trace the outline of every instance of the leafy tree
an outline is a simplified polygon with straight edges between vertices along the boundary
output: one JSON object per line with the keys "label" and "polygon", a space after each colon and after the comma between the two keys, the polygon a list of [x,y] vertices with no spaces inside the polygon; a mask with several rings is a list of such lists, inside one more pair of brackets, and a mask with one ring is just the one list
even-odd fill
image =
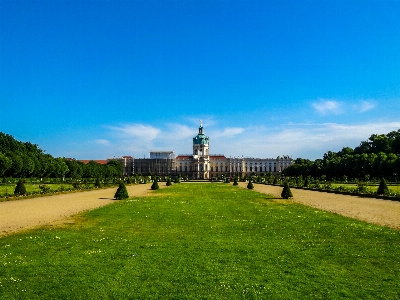
{"label": "leafy tree", "polygon": [[155,180],[154,178],[153,183],[151,187],[152,190],[158,190],[159,188],[158,182],[156,178]]}
{"label": "leafy tree", "polygon": [[385,180],[384,177],[382,177],[380,183],[380,184],[377,191],[377,195],[385,195],[389,194],[389,190]]}
{"label": "leafy tree", "polygon": [[125,184],[122,182],[121,182],[115,194],[114,198],[118,200],[121,200],[129,198],[129,197]]}
{"label": "leafy tree", "polygon": [[254,187],[254,186],[251,180],[250,179],[247,185],[247,189],[253,189]]}
{"label": "leafy tree", "polygon": [[26,195],[27,193],[25,186],[22,179],[20,179],[17,184],[14,191],[14,195]]}
{"label": "leafy tree", "polygon": [[12,160],[9,158],[4,154],[0,152],[0,176],[1,178],[12,165]]}
{"label": "leafy tree", "polygon": [[288,199],[293,197],[292,193],[290,189],[289,183],[286,181],[284,184],[284,185],[283,189],[281,193],[281,197],[285,199]]}

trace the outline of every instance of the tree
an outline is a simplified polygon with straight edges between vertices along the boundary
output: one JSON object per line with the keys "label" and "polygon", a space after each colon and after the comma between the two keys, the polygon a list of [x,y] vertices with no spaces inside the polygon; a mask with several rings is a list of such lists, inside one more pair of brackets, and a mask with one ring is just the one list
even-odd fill
{"label": "tree", "polygon": [[7,156],[0,152],[0,177],[4,175],[7,170],[12,166],[12,160],[7,157]]}
{"label": "tree", "polygon": [[151,190],[158,190],[159,188],[158,182],[157,179],[154,179],[153,183],[151,187]]}
{"label": "tree", "polygon": [[129,197],[125,184],[122,182],[121,182],[115,194],[114,198],[118,200],[121,200],[129,198]]}
{"label": "tree", "polygon": [[385,180],[384,177],[382,177],[380,183],[380,184],[377,191],[377,195],[385,195],[389,194],[389,190]]}
{"label": "tree", "polygon": [[281,195],[282,198],[287,199],[292,198],[293,196],[289,186],[289,183],[286,181],[284,184],[284,185]]}
{"label": "tree", "polygon": [[22,179],[21,178],[18,182],[14,191],[14,195],[26,195],[27,193],[25,186]]}
{"label": "tree", "polygon": [[254,186],[251,180],[249,180],[247,187],[249,189],[253,189],[254,187]]}

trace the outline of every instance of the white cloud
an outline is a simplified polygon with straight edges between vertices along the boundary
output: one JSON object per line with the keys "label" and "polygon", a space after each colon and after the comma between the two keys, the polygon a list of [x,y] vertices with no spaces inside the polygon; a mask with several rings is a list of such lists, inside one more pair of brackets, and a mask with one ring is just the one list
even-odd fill
{"label": "white cloud", "polygon": [[316,102],[312,102],[312,106],[319,114],[324,115],[328,115],[332,114],[336,115],[343,114],[347,112],[351,112],[362,113],[373,109],[377,106],[376,101],[372,100],[360,100],[355,103],[350,103],[353,101],[340,101],[333,99],[320,99]]}
{"label": "white cloud", "polygon": [[107,145],[111,143],[107,140],[103,139],[98,139],[94,141],[96,144],[103,145]]}
{"label": "white cloud", "polygon": [[343,112],[342,109],[342,102],[341,102],[334,100],[323,99],[319,99],[319,101],[317,102],[312,103],[313,108],[323,115],[332,114],[339,114]]}
{"label": "white cloud", "polygon": [[[237,156],[267,158],[272,158],[284,155],[289,155],[295,158],[299,157],[313,159],[320,158],[328,151],[339,151],[344,147],[356,147],[363,141],[367,140],[372,134],[384,134],[400,128],[400,122],[381,122],[358,124],[334,123],[290,123],[279,125],[218,128],[218,124],[204,126],[206,136],[210,136],[210,154],[223,154],[227,156]],[[191,124],[170,123],[160,127],[143,124],[115,126],[109,126],[109,132],[105,132],[106,139],[99,139],[95,142],[100,145],[109,145],[105,147],[98,147],[90,151],[104,152],[103,157],[126,155],[131,155],[135,157],[148,157],[150,150],[171,150],[178,154],[192,153],[192,138],[198,133],[198,127]],[[96,158],[103,158],[99,153]]]}
{"label": "white cloud", "polygon": [[317,124],[312,123],[308,124],[294,124],[292,123],[278,127],[271,128],[263,127],[256,127],[246,128],[246,134],[241,135],[230,139],[225,138],[221,141],[210,135],[210,151],[213,153],[222,153],[228,156],[238,155],[242,155],[250,157],[273,157],[285,155],[289,155],[295,158],[299,157],[313,159],[320,158],[328,151],[339,151],[344,147],[355,147],[359,145],[361,141],[366,141],[373,133],[384,134],[400,128],[400,122],[388,122],[386,123],[372,123],[352,125],[346,124],[329,123]]}
{"label": "white cloud", "polygon": [[110,126],[109,128],[113,130],[121,133],[126,137],[132,137],[150,141],[156,138],[160,132],[160,129],[154,127],[149,125],[137,124],[124,124],[126,125],[116,126]]}
{"label": "white cloud", "polygon": [[216,138],[227,137],[231,137],[242,133],[246,130],[244,128],[236,127],[231,127],[229,128],[225,128],[224,130],[220,131],[221,130],[215,131],[216,132],[212,135]]}
{"label": "white cloud", "polygon": [[358,105],[356,109],[360,112],[362,113],[370,110],[376,107],[376,105],[375,101],[370,101],[372,100],[366,101],[368,100],[362,100]]}

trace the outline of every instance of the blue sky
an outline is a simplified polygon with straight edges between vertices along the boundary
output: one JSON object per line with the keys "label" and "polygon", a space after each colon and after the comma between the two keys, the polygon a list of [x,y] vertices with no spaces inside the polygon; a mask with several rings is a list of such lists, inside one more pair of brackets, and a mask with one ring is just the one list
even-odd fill
{"label": "blue sky", "polygon": [[192,137],[197,134],[200,118],[210,141],[210,153],[263,158],[283,155],[313,159],[321,158],[326,151],[338,151],[347,146],[355,148],[372,134],[386,133],[400,128],[400,1],[250,1],[189,0],[141,1],[44,1],[18,1],[0,0],[0,131],[13,135],[17,140],[33,142],[53,156],[94,159],[125,155],[148,157],[149,150],[174,150],[176,154],[192,153]]}

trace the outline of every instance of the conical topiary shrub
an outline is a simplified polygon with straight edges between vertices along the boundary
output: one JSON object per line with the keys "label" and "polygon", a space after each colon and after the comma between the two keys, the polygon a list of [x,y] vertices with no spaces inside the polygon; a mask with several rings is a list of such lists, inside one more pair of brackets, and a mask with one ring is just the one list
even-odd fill
{"label": "conical topiary shrub", "polygon": [[282,198],[287,199],[292,198],[293,196],[289,186],[289,183],[287,182],[285,182],[284,185],[281,195]]}
{"label": "conical topiary shrub", "polygon": [[20,179],[17,184],[14,191],[14,195],[26,195],[27,193],[25,186],[22,180],[23,179]]}
{"label": "conical topiary shrub", "polygon": [[247,187],[249,189],[253,189],[254,188],[253,184],[251,180],[249,180]]}
{"label": "conical topiary shrub", "polygon": [[234,179],[233,185],[236,186],[238,185],[238,181],[236,176]]}
{"label": "conical topiary shrub", "polygon": [[172,185],[170,177],[168,177],[166,183],[167,186],[171,186]]}
{"label": "conical topiary shrub", "polygon": [[96,178],[95,185],[94,186],[98,188],[101,187],[101,183],[99,178]]}
{"label": "conical topiary shrub", "polygon": [[386,185],[386,181],[382,176],[380,183],[380,184],[377,191],[377,195],[385,195],[389,194],[389,190],[387,184]]}
{"label": "conical topiary shrub", "polygon": [[309,179],[307,176],[304,182],[303,187],[307,188],[309,185]]}
{"label": "conical topiary shrub", "polygon": [[114,198],[118,200],[121,200],[129,198],[129,197],[125,184],[122,182],[121,182],[115,194]]}
{"label": "conical topiary shrub", "polygon": [[158,183],[156,179],[155,178],[151,187],[152,190],[158,190],[159,188],[159,187]]}

